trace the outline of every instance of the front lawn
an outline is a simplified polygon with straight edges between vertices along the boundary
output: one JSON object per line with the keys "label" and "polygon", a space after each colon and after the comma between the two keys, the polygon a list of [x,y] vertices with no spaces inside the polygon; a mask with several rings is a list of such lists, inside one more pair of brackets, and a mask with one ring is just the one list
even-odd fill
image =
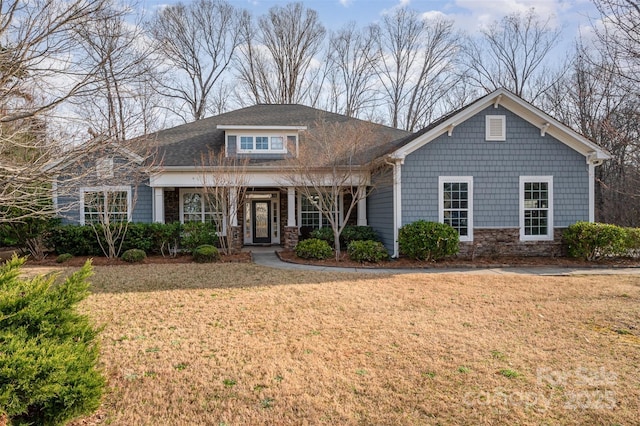
{"label": "front lawn", "polygon": [[387,276],[288,271],[264,268],[250,264],[151,264],[147,265],[96,267],[92,295],[81,305],[97,323],[105,326],[101,334],[101,358],[109,388],[100,411],[86,422],[111,425],[378,424],[637,424],[640,408],[640,276],[538,277],[515,275],[403,275]]}

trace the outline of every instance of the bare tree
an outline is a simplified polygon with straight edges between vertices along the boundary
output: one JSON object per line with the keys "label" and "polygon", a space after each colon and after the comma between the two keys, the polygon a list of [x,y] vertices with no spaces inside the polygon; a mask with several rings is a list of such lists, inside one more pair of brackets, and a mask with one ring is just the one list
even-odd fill
{"label": "bare tree", "polygon": [[[149,32],[155,43],[156,51],[165,64],[163,76],[158,81],[158,91],[164,96],[178,102],[177,107],[171,110],[185,121],[198,120],[219,111],[212,107],[212,98],[216,90],[224,84],[224,79],[241,41],[241,29],[245,27],[242,22],[246,16],[224,0],[197,0],[187,4],[179,3],[165,7],[159,11],[149,25]],[[185,104],[188,114],[182,110]]]}
{"label": "bare tree", "polygon": [[[91,226],[104,255],[109,258],[116,258],[120,256],[138,198],[139,188],[148,180],[150,169],[159,167],[157,152],[152,140],[145,137],[141,137],[127,141],[118,141],[112,138],[99,137],[87,143],[96,147],[87,154],[87,148],[79,147],[79,157],[74,162],[64,166],[62,170],[71,170],[72,174],[81,174],[83,178],[82,186],[95,189],[86,190],[79,196],[83,198],[83,207],[84,223]],[[76,183],[63,180],[59,183],[61,187],[73,186],[73,190],[78,190]]]}
{"label": "bare tree", "polygon": [[612,58],[616,58],[616,73],[621,76],[636,83],[640,83],[640,6],[636,0],[594,0],[595,5],[601,15],[602,25],[595,25],[596,34],[601,44]]}
{"label": "bare tree", "polygon": [[[340,260],[340,236],[349,218],[360,200],[366,198],[372,189],[370,180],[373,164],[366,159],[365,154],[374,138],[375,125],[366,122],[328,123],[321,118],[313,125],[314,129],[303,134],[304,146],[297,157],[291,158],[285,171],[283,185],[291,186],[322,214],[333,231],[336,260]],[[345,201],[341,210],[341,198]]]}
{"label": "bare tree", "polygon": [[114,140],[123,141],[137,134],[145,134],[153,130],[154,113],[157,109],[156,95],[148,88],[152,86],[155,64],[150,57],[150,51],[146,45],[139,42],[143,35],[140,24],[130,24],[125,21],[133,7],[120,4],[117,9],[110,9],[100,12],[105,18],[76,29],[79,49],[85,55],[83,65],[98,70],[91,92],[72,100],[78,105],[77,114],[90,124],[93,133],[102,135]]}
{"label": "bare tree", "polygon": [[351,117],[357,117],[362,110],[375,107],[376,98],[377,66],[381,58],[381,52],[377,47],[378,27],[371,26],[361,30],[357,29],[355,23],[351,23],[330,37],[327,60],[329,64],[330,72],[329,80],[331,97],[330,110]]}
{"label": "bare tree", "polygon": [[270,9],[267,15],[259,18],[257,28],[252,20],[245,20],[243,27],[243,42],[237,64],[239,82],[244,85],[256,103],[300,103],[308,96],[311,83],[318,68],[313,65],[313,57],[320,52],[326,31],[321,24],[315,10],[305,8],[302,3],[290,3],[282,7],[277,5]]}
{"label": "bare tree", "polygon": [[379,73],[385,101],[388,106],[391,126],[411,131],[426,125],[430,120],[440,102],[459,79],[454,70],[459,44],[458,35],[453,31],[453,22],[439,19],[431,20],[423,20],[417,12],[407,8],[401,8],[388,15],[384,16],[381,28],[379,44],[382,58],[379,68]]}
{"label": "bare tree", "polygon": [[226,254],[233,254],[236,249],[233,245],[234,233],[237,229],[238,212],[243,212],[248,181],[247,170],[249,159],[235,156],[227,157],[224,151],[218,152],[210,151],[207,155],[203,155],[201,159],[202,184],[205,207],[210,214],[205,216],[210,217],[216,228],[221,249]]}
{"label": "bare tree", "polygon": [[533,8],[525,13],[515,13],[508,15],[482,31],[479,39],[469,39],[463,55],[467,70],[465,77],[470,84],[487,92],[503,87],[532,103],[536,103],[540,96],[561,77],[565,65],[561,65],[555,69],[548,67],[546,62],[558,42],[561,32],[551,27],[551,16],[543,21]]}
{"label": "bare tree", "polygon": [[95,79],[96,69],[83,68],[74,54],[75,44],[75,28],[93,23],[104,17],[100,12],[106,9],[107,0],[34,0],[29,2],[13,1],[0,1],[0,222],[19,221],[25,218],[52,214],[56,208],[51,202],[51,184],[52,174],[43,167],[50,159],[61,155],[61,146],[48,136],[49,121],[48,114],[70,98],[90,89],[90,83]]}

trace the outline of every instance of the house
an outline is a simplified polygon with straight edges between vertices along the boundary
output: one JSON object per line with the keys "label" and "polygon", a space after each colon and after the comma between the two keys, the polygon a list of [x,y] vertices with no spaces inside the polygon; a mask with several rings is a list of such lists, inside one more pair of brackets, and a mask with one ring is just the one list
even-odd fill
{"label": "house", "polygon": [[[444,117],[414,134],[370,123],[374,130],[370,141],[357,156],[362,165],[376,163],[376,169],[361,167],[366,180],[357,182],[370,188],[367,198],[359,201],[351,217],[341,219],[353,224],[373,226],[390,252],[399,256],[398,231],[402,225],[421,219],[448,223],[459,232],[463,253],[478,255],[559,255],[561,231],[575,221],[594,220],[594,168],[610,157],[605,151],[584,137],[508,91],[499,89]],[[55,200],[59,206],[77,204],[66,211],[65,221],[84,224],[103,211],[116,211],[130,220],[142,222],[207,221],[219,214],[205,203],[203,190],[212,171],[203,166],[202,159],[214,152],[232,158],[245,159],[242,185],[246,190],[243,204],[232,209],[231,229],[223,229],[235,245],[273,244],[291,248],[297,243],[301,227],[323,227],[323,216],[296,188],[282,180],[290,159],[299,155],[323,122],[347,126],[361,121],[300,105],[256,105],[158,132],[149,139],[162,160],[161,165],[149,168],[145,178],[134,184],[126,176],[112,170],[123,155],[142,167],[135,153],[105,153],[85,161],[86,167],[95,168],[99,183],[79,186],[68,196]],[[67,174],[61,172],[55,187],[64,187]],[[134,192],[137,200],[134,210],[129,212]],[[232,187],[228,199],[233,200],[235,191]]]}

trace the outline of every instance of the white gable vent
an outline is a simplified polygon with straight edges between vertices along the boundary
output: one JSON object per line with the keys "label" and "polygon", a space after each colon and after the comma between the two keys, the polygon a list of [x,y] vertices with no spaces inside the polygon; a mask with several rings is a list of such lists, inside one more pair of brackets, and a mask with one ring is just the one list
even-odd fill
{"label": "white gable vent", "polygon": [[506,117],[503,115],[486,115],[486,141],[506,141]]}

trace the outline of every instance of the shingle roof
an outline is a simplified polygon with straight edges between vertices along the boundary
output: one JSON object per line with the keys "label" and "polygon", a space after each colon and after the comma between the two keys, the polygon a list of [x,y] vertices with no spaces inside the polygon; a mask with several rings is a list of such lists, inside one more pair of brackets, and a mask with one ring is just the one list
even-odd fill
{"label": "shingle roof", "polygon": [[[342,124],[363,122],[357,119],[297,104],[259,104],[160,131],[150,136],[158,148],[164,166],[197,166],[202,157],[212,150],[218,152],[224,148],[224,130],[218,129],[217,125],[238,126],[307,126],[307,132],[313,132],[316,128],[316,124],[321,121],[338,125]],[[380,125],[374,125],[377,137],[363,152],[367,153],[365,160],[373,160],[379,152],[386,151],[390,142],[408,136],[409,132]],[[273,164],[283,160],[253,160],[253,164]],[[300,148],[304,150],[304,139],[300,139]]]}

